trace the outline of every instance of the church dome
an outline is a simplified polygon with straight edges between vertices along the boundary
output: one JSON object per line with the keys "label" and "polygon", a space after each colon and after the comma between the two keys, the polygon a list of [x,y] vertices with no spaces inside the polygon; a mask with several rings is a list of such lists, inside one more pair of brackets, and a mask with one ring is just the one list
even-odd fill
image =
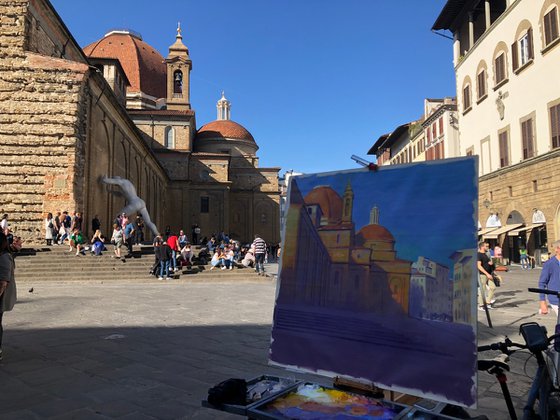
{"label": "church dome", "polygon": [[343,206],[342,199],[330,186],[317,186],[305,196],[304,201],[306,205],[319,205],[324,217],[332,224],[340,222],[342,218],[342,208]]}
{"label": "church dome", "polygon": [[364,241],[362,242],[371,241],[377,241],[394,242],[394,238],[392,234],[384,227],[378,224],[371,224],[363,227],[358,233],[358,237]]}
{"label": "church dome", "polygon": [[231,139],[248,141],[254,143],[255,141],[251,133],[239,124],[231,120],[216,120],[203,126],[197,131],[196,140],[218,140],[218,141]]}
{"label": "church dome", "polygon": [[101,39],[83,48],[84,53],[89,57],[96,58],[107,58],[118,59],[125,72],[130,84],[127,91],[134,92],[142,92],[156,98],[165,98],[167,94],[166,89],[166,67],[163,56],[154,48],[142,40],[140,34],[127,30],[115,30],[108,33]]}

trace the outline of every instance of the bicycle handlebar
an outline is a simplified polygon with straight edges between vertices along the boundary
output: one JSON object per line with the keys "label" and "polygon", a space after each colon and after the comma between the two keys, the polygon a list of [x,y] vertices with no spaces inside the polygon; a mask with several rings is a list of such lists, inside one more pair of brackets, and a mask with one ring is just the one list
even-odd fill
{"label": "bicycle handlebar", "polygon": [[513,342],[508,338],[506,337],[505,341],[503,342],[492,343],[492,344],[480,346],[477,347],[477,351],[480,352],[490,350],[498,350],[505,354],[511,354],[517,350],[509,350],[510,347],[516,347],[520,349],[526,348],[525,345]]}
{"label": "bicycle handlebar", "polygon": [[560,299],[560,291],[556,291],[547,289],[531,288],[528,288],[529,293],[530,292],[542,294],[553,295],[558,296]]}

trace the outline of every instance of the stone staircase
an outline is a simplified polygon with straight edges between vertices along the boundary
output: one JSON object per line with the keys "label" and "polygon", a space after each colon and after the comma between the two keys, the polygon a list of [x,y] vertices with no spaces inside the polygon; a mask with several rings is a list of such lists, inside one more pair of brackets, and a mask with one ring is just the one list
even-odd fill
{"label": "stone staircase", "polygon": [[[69,252],[69,245],[23,248],[16,258],[16,269],[15,274],[17,282],[56,281],[97,282],[130,281],[160,282],[156,277],[148,273],[154,262],[153,247],[149,245],[134,245],[133,256],[122,261],[113,257],[113,245],[107,244],[107,249],[102,256],[95,256],[88,251],[84,255],[76,256],[75,252]],[[191,268],[182,267],[180,271],[175,272],[171,281],[192,282],[266,282],[272,280],[267,277],[257,275],[252,268],[236,267],[232,270],[210,269],[211,265],[197,265],[196,261]],[[123,255],[127,252],[124,246],[121,250]],[[195,258],[198,254],[199,249],[194,249]]]}

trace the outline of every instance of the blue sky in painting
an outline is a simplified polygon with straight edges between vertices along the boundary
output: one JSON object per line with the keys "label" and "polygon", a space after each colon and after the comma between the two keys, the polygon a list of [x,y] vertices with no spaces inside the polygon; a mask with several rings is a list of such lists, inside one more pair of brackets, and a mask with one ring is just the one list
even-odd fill
{"label": "blue sky in painting", "polygon": [[379,207],[379,224],[388,229],[395,238],[398,258],[415,262],[419,255],[449,267],[451,277],[453,265],[450,255],[457,250],[476,248],[476,216],[477,201],[476,158],[461,158],[452,160],[425,162],[415,164],[382,167],[376,172],[364,170],[308,175],[297,177],[298,186],[304,196],[316,186],[329,184],[341,197],[349,180],[354,192],[353,218],[357,231],[369,223],[370,210],[374,206]]}

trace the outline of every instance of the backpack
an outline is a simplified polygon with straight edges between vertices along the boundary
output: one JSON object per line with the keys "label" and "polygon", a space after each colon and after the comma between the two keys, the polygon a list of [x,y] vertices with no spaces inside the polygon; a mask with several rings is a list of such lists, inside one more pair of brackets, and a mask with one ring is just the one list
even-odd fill
{"label": "backpack", "polygon": [[241,405],[245,406],[247,403],[247,382],[243,379],[230,378],[209,389],[207,401],[213,405],[230,404]]}

